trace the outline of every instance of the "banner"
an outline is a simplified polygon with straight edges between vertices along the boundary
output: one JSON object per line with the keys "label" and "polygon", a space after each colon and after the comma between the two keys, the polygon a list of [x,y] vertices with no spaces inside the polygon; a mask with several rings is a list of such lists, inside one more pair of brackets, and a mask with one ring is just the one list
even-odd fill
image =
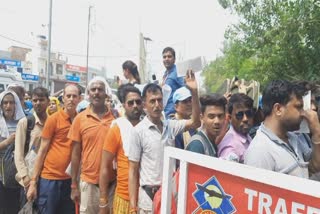
{"label": "banner", "polygon": [[191,164],[189,165],[187,196],[187,213],[198,214],[221,214],[244,213],[299,213],[313,214],[320,213],[320,199],[318,198],[291,191],[277,187],[261,183],[229,174]]}
{"label": "banner", "polygon": [[83,72],[83,73],[87,72],[87,68],[82,66],[73,65],[69,64],[66,64],[65,67],[66,70],[70,71]]}
{"label": "banner", "polygon": [[[257,168],[196,153],[170,147],[165,147],[161,202],[161,213],[169,213],[171,208],[171,196],[173,195],[177,204],[177,213],[188,214],[251,214],[320,214],[320,183],[315,181]],[[172,179],[172,166],[174,166],[174,160],[180,160],[179,179]],[[178,189],[177,193],[173,192],[176,182],[178,182]]]}

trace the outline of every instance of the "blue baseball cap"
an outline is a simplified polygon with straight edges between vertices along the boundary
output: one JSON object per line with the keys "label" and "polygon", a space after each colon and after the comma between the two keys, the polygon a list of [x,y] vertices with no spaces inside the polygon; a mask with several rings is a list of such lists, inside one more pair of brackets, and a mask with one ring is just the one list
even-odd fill
{"label": "blue baseball cap", "polygon": [[79,103],[78,104],[76,108],[76,110],[78,113],[82,111],[88,107],[90,103],[90,102],[86,100],[83,100]]}
{"label": "blue baseball cap", "polygon": [[186,98],[192,97],[191,92],[190,94],[190,90],[185,87],[182,87],[178,89],[174,92],[173,97],[173,103],[177,103],[178,101],[182,101],[188,99]]}

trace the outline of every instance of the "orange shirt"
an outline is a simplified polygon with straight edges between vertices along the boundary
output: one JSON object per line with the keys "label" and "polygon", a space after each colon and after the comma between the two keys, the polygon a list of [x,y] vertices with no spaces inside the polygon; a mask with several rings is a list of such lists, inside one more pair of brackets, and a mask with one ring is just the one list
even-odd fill
{"label": "orange shirt", "polygon": [[118,126],[119,125],[113,125],[115,126],[111,127],[105,139],[103,147],[103,150],[107,151],[115,155],[117,160],[117,182],[116,193],[122,198],[126,200],[129,200],[128,184],[129,170],[129,161],[127,156],[125,156],[122,143],[120,130]]}
{"label": "orange shirt", "polygon": [[43,169],[41,173],[41,177],[51,180],[61,180],[68,179],[71,177],[65,173],[65,171],[69,164],[71,160],[71,143],[72,141],[67,138],[67,135],[71,126],[71,121],[69,115],[62,109],[54,114],[48,117],[44,126],[42,133],[42,138],[47,139],[51,139],[49,148],[44,163]]}
{"label": "orange shirt", "polygon": [[110,111],[104,115],[103,119],[99,119],[92,111],[90,107],[89,107],[78,115],[74,120],[69,133],[68,138],[77,143],[81,143],[82,149],[81,158],[82,162],[81,171],[81,179],[86,182],[93,184],[99,184],[99,175],[101,158],[102,150],[104,139],[109,129],[111,123],[114,118]]}

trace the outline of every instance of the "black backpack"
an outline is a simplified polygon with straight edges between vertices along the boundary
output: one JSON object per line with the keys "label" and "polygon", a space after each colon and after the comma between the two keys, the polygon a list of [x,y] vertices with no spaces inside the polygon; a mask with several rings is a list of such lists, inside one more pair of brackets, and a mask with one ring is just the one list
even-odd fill
{"label": "black backpack", "polygon": [[[15,143],[11,143],[7,148],[1,162],[2,182],[4,187],[9,188],[19,188],[20,184],[16,181],[15,176],[17,174],[17,170],[15,165],[14,158]],[[24,155],[26,155],[29,149],[30,139],[30,135],[35,125],[35,117],[32,115],[28,116],[27,117],[27,125],[26,140],[24,150]]]}

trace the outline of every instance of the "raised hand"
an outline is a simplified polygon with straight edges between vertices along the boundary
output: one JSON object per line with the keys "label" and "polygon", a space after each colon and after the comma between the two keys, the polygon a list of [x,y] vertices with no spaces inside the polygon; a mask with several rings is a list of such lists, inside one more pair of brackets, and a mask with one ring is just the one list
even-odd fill
{"label": "raised hand", "polygon": [[197,82],[195,78],[194,72],[191,70],[187,70],[187,73],[185,79],[186,87],[192,92],[196,92],[198,88],[198,86]]}

